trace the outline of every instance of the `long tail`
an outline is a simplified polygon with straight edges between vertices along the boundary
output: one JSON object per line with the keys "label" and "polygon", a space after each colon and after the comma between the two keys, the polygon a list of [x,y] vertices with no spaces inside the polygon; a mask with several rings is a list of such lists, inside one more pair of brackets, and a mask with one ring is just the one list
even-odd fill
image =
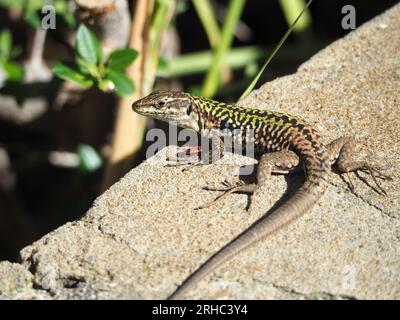
{"label": "long tail", "polygon": [[301,188],[284,204],[269,214],[261,218],[246,230],[240,234],[233,240],[213,255],[184,281],[168,299],[173,300],[181,299],[194,285],[225,262],[249,246],[272,234],[301,216],[311,208],[316,203],[326,190],[328,173],[327,169],[320,167],[315,170],[313,164],[309,163],[311,169],[307,175],[309,177]]}

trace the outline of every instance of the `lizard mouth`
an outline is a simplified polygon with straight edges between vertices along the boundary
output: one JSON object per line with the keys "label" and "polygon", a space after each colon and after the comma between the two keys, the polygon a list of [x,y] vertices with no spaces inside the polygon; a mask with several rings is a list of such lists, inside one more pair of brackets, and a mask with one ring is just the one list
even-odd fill
{"label": "lizard mouth", "polygon": [[141,107],[142,109],[141,101],[142,103],[141,99],[137,100],[132,104],[132,110],[138,113],[141,113]]}
{"label": "lizard mouth", "polygon": [[168,122],[171,121],[176,121],[177,116],[174,109],[168,109],[167,108],[163,109],[158,108],[151,105],[141,105],[139,102],[138,104],[134,103],[132,106],[133,111],[141,115],[150,117],[156,119]]}

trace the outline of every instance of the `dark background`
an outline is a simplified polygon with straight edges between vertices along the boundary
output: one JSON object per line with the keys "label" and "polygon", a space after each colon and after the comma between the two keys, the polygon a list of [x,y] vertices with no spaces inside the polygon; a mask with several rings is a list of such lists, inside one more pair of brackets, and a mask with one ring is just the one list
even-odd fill
{"label": "dark background", "polygon": [[[96,136],[89,136],[82,125],[83,112],[79,105],[92,97],[90,93],[85,93],[77,103],[68,104],[61,110],[50,109],[37,120],[21,125],[0,117],[0,148],[6,151],[11,162],[8,173],[15,177],[15,184],[11,190],[0,190],[0,260],[16,260],[19,249],[66,222],[81,217],[90,206],[98,194],[103,169],[91,173],[57,167],[50,164],[47,158],[48,151],[57,150],[74,151],[79,143],[86,142],[99,150],[109,143],[113,117],[115,110],[115,97],[108,95],[101,96],[98,111],[103,121],[97,124]],[[311,5],[312,25],[305,35],[291,35],[284,46],[265,72],[260,83],[294,72],[299,65],[320,49],[349,32],[341,27],[342,14],[340,9],[347,4],[353,4],[356,9],[357,27],[397,3],[395,0],[346,1],[328,0],[317,0]],[[242,19],[250,31],[250,37],[244,41],[235,39],[233,46],[263,45],[269,48],[275,46],[288,28],[278,1],[248,0],[246,3]],[[181,53],[186,53],[210,49],[207,38],[190,1],[187,10],[176,17],[175,26],[180,38]],[[16,23],[10,20],[6,10],[0,8],[0,28],[8,28],[12,31],[14,40],[24,48],[29,32],[28,26],[22,22]],[[234,71],[233,81],[219,92],[217,98],[231,101],[238,98],[249,82],[243,78],[243,71]],[[204,75],[194,75],[177,79],[184,90],[201,83]],[[226,8],[228,1],[214,1],[218,9]],[[52,42],[60,41],[60,34],[50,35]],[[135,160],[132,167],[143,161],[142,157]],[[2,103],[0,93],[0,109]],[[0,173],[0,179],[5,178]]]}

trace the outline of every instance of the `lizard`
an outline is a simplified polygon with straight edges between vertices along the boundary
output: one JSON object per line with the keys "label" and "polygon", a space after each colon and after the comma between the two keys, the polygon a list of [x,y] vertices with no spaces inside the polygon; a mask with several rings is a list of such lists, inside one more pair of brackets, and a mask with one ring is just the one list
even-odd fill
{"label": "lizard", "polygon": [[[136,113],[167,122],[175,123],[179,127],[188,128],[200,133],[206,130],[227,130],[235,133],[236,138],[244,142],[249,136],[245,134],[245,130],[254,130],[254,151],[260,155],[256,176],[256,183],[246,184],[229,185],[223,188],[206,188],[210,190],[223,191],[228,194],[235,192],[253,194],[256,189],[266,184],[272,173],[287,174],[303,167],[305,174],[305,180],[302,186],[282,205],[271,212],[265,215],[214,254],[197,269],[186,278],[183,282],[168,298],[173,299],[181,299],[194,285],[221,265],[246,248],[279,230],[304,214],[321,198],[329,184],[332,165],[336,164],[340,174],[347,174],[350,188],[354,190],[349,173],[363,171],[371,175],[378,189],[374,189],[379,193],[386,195],[386,191],[381,187],[376,178],[390,181],[390,178],[379,171],[367,161],[355,159],[356,142],[354,138],[349,136],[340,137],[329,144],[324,145],[317,130],[299,117],[273,111],[257,109],[240,106],[234,103],[225,103],[179,91],[155,91],[147,96],[134,102],[131,107]],[[247,143],[242,143],[244,149]]]}

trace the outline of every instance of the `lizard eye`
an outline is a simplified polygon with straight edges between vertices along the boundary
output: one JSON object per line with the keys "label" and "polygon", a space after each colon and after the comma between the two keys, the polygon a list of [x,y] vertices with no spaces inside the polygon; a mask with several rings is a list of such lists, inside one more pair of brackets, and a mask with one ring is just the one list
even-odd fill
{"label": "lizard eye", "polygon": [[187,115],[190,115],[192,111],[192,106],[190,103],[186,110]]}
{"label": "lizard eye", "polygon": [[159,104],[160,106],[165,105],[165,101],[164,100],[160,100],[162,101],[159,101]]}

